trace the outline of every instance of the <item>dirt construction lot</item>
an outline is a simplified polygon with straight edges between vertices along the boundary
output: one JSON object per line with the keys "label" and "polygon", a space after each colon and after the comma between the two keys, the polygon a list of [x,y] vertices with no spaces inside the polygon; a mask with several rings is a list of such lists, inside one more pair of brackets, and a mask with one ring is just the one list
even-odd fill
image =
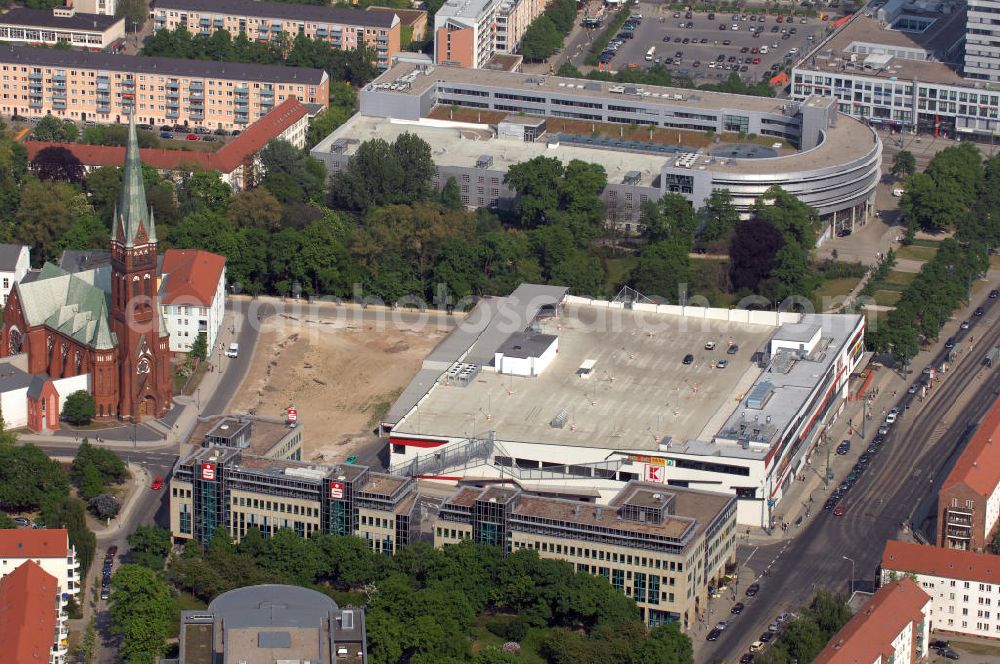
{"label": "dirt construction lot", "polygon": [[288,316],[275,316],[267,320],[262,328],[252,363],[246,378],[230,407],[231,412],[251,412],[263,416],[282,417],[287,407],[295,407],[304,429],[303,460],[340,461],[354,453],[365,440],[371,440],[371,430],[418,369],[425,356],[446,334],[435,325],[425,325],[418,331],[403,324],[382,324],[377,331],[374,324],[366,321],[299,320]]}

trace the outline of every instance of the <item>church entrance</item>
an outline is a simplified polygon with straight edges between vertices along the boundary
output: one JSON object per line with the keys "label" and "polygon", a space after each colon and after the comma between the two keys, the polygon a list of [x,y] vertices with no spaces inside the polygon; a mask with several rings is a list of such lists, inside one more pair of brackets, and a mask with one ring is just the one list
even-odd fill
{"label": "church entrance", "polygon": [[139,415],[142,417],[156,417],[155,399],[151,397],[146,397],[140,401],[139,408]]}

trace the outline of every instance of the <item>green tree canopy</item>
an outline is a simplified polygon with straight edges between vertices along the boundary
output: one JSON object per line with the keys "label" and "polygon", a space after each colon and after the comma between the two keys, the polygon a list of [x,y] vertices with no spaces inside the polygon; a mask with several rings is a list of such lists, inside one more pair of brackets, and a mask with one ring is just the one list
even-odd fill
{"label": "green tree canopy", "polygon": [[94,398],[88,390],[78,390],[67,396],[64,402],[62,414],[62,418],[68,422],[75,425],[86,425],[90,423],[96,415],[96,406]]}

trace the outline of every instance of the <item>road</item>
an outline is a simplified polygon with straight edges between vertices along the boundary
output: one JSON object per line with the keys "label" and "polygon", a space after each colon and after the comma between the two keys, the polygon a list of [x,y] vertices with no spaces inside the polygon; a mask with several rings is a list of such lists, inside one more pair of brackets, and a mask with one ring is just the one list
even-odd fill
{"label": "road", "polygon": [[[769,574],[760,581],[760,592],[754,599],[739,598],[748,605],[742,616],[729,616],[732,595],[713,601],[708,622],[734,618],[716,643],[698,643],[698,662],[736,662],[779,612],[796,610],[821,587],[843,593],[851,589],[852,564],[845,557],[854,560],[855,588],[872,590],[884,542],[898,536],[902,524],[914,520],[919,528],[932,526],[926,515],[937,490],[967,437],[968,428],[978,422],[1000,392],[1000,371],[985,369],[981,363],[986,350],[1000,339],[1000,306],[990,299],[985,317],[965,335],[972,334],[979,340],[972,351],[963,353],[942,381],[920,403],[915,395],[904,394],[900,401],[904,414],[888,434],[887,440],[865,474],[843,499],[847,514],[837,518],[830,510],[817,514],[795,539],[757,548],[740,547],[737,558],[741,563],[749,558],[753,574],[743,573],[740,578],[759,577],[765,568]],[[944,350],[932,363],[939,367]],[[875,434],[870,426],[868,440]]]}

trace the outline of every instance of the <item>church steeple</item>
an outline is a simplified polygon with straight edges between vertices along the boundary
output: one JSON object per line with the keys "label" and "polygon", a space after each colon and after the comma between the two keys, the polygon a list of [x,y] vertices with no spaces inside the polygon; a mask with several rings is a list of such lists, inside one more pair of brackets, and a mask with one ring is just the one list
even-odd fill
{"label": "church steeple", "polygon": [[157,242],[152,209],[148,207],[145,194],[141,160],[140,159],[134,112],[129,117],[128,138],[120,198],[115,210],[112,231],[112,242],[131,247]]}

